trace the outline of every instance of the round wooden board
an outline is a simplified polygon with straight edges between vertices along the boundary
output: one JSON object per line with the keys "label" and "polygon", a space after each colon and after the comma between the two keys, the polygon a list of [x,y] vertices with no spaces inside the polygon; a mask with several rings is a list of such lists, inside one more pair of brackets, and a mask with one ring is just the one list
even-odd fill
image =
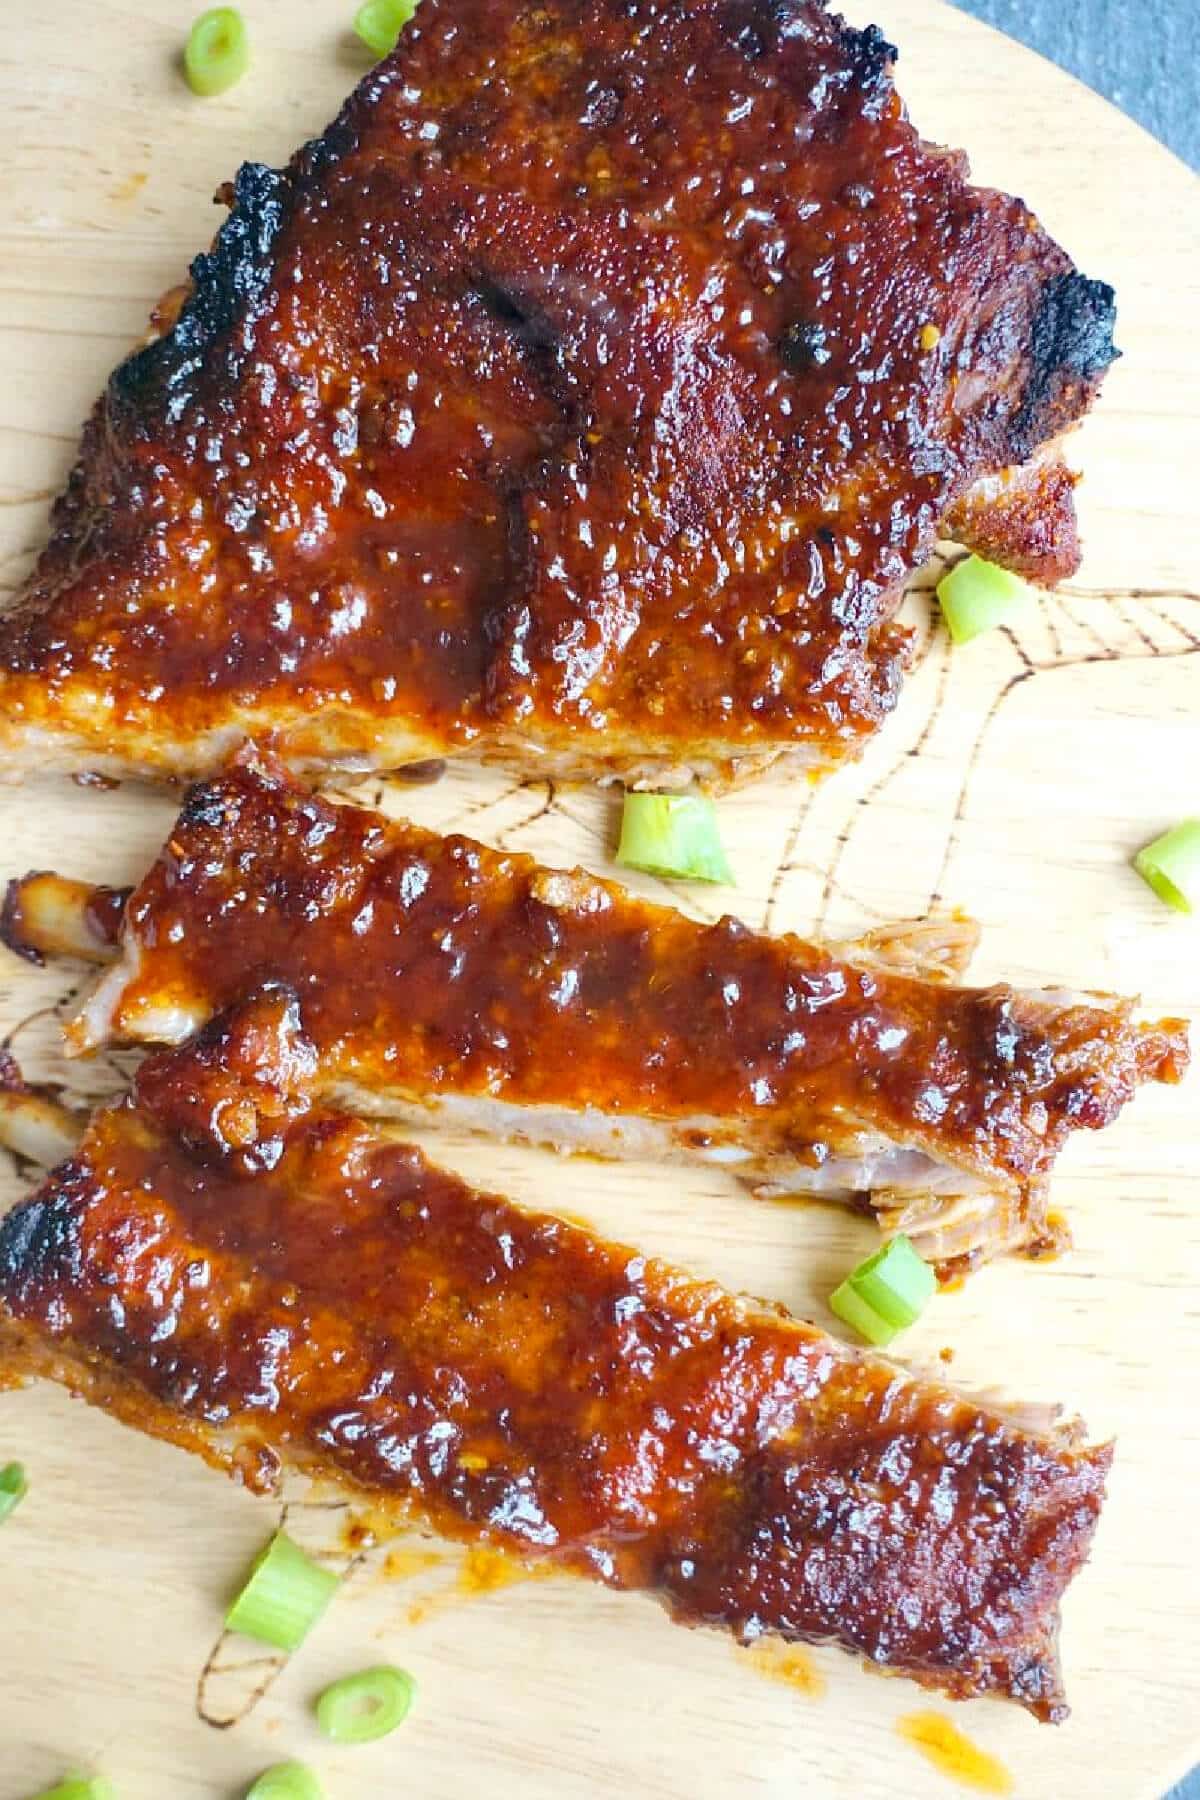
{"label": "round wooden board", "polygon": [[[950,902],[984,921],[978,974],[1143,992],[1148,1009],[1200,1011],[1200,927],[1161,909],[1126,866],[1130,852],[1164,823],[1200,810],[1200,523],[1196,506],[1200,195],[1193,177],[1138,129],[1046,63],[933,0],[880,0],[879,20],[901,46],[900,87],[925,134],[970,149],[977,177],[1026,193],[1085,270],[1118,286],[1123,360],[1077,442],[1088,558],[1078,578],[1006,632],[952,653],[917,595],[923,653],[898,715],[862,765],[819,788],[770,781],[721,803],[738,889],[675,895],[697,911],[734,910],[754,925],[846,931]],[[304,1652],[256,1699],[271,1665],[242,1668],[232,1645],[202,1684],[230,1585],[277,1515],[175,1451],[147,1442],[46,1387],[0,1403],[0,1463],[19,1455],[31,1470],[32,1495],[3,1532],[0,1794],[7,1800],[49,1783],[71,1761],[100,1763],[125,1797],[235,1795],[261,1766],[289,1754],[310,1759],[334,1800],[481,1791],[528,1800],[581,1800],[605,1793],[710,1800],[736,1791],[899,1800],[953,1789],[896,1730],[897,1719],[931,1703],[906,1683],[875,1678],[835,1651],[812,1652],[791,1683],[717,1634],[682,1632],[649,1604],[562,1579],[506,1584],[448,1554],[368,1557]],[[1055,1266],[996,1266],[934,1304],[905,1347],[919,1361],[952,1344],[957,1379],[1075,1408],[1120,1448],[1093,1560],[1067,1598],[1062,1645],[1074,1717],[1057,1731],[997,1703],[933,1707],[1004,1763],[1020,1796],[1155,1797],[1200,1753],[1195,1496],[1200,1489],[1200,1418],[1193,1399],[1200,1326],[1192,1272],[1200,1253],[1196,1083],[1144,1095],[1111,1132],[1070,1147],[1057,1187],[1078,1245]],[[222,100],[194,101],[172,67],[192,8],[180,0],[62,0],[11,9],[0,68],[6,135],[6,222],[0,229],[0,582],[10,591],[28,568],[93,395],[215,224],[209,196],[244,156],[278,161],[323,126],[365,63],[345,30],[352,0],[246,0],[257,52],[249,79]],[[436,1152],[471,1176],[821,1319],[832,1283],[871,1241],[866,1226],[836,1211],[752,1203],[720,1174],[609,1166],[442,1138]],[[34,780],[0,795],[0,874],[48,863],[94,879],[132,880],[170,822],[172,799],[131,785],[111,793]],[[460,768],[431,790],[383,790],[384,805],[558,862],[606,868],[618,801]],[[307,1703],[328,1678],[386,1656],[413,1669],[421,1695],[403,1732],[377,1747],[337,1752],[317,1740]],[[59,1072],[53,1012],[74,977],[0,960],[0,1022],[35,1075]],[[307,1505],[291,1521],[309,1542],[340,1545],[346,1513]],[[74,1089],[112,1084],[112,1068],[71,1069]],[[6,1166],[0,1202],[22,1189]]]}

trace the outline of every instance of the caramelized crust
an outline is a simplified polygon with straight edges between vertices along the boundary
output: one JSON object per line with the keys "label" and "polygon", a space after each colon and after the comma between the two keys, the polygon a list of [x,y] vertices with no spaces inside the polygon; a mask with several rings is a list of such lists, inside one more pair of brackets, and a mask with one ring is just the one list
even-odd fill
{"label": "caramelized crust", "polygon": [[1055,1647],[1060,1595],[1086,1556],[1112,1452],[1023,1427],[871,1354],[854,1354],[813,1327],[465,1185],[365,1124],[288,1104],[272,1083],[309,1058],[293,1003],[277,995],[209,1029],[197,1045],[143,1064],[134,1097],[95,1116],[81,1152],[0,1225],[0,1342],[7,1374],[51,1374],[138,1427],[178,1442],[262,1488],[283,1463],[340,1480],[457,1538],[483,1538],[621,1587],[654,1591],[680,1622],[724,1627],[739,1636],[829,1640],[951,1695],[1007,1694],[1044,1720],[1065,1715]]}
{"label": "caramelized crust", "polygon": [[1072,494],[1077,477],[1055,456],[1036,457],[1030,462],[979,482],[956,504],[944,522],[945,533],[989,561],[1036,579],[1059,581],[1073,574],[1079,563],[1079,548]]}
{"label": "caramelized crust", "polygon": [[705,926],[582,872],[568,873],[313,796],[263,763],[247,762],[190,793],[161,856],[126,908],[122,957],[73,1026],[77,1048],[115,1039],[177,1042],[202,1021],[269,983],[294,991],[317,1059],[313,1079],[324,1094],[405,1113],[440,1104],[460,1120],[570,1144],[595,1125],[584,1146],[612,1154],[657,1152],[633,1127],[664,1121],[680,1152],[737,1164],[755,1179],[845,1193],[869,1188],[992,1194],[959,1255],[1037,1244],[1045,1232],[1042,1185],[1071,1130],[1107,1126],[1143,1079],[1177,1080],[1188,1055],[1182,1024],[1137,1025],[1127,1002],[965,988],[898,972],[874,958],[752,932],[731,918]]}
{"label": "caramelized crust", "polygon": [[[1084,413],[1111,356],[1112,291],[1080,276],[1019,200],[968,185],[964,158],[921,141],[892,87],[890,45],[801,0],[425,0],[394,55],[366,78],[332,127],[281,172],[247,164],[228,191],[229,220],[158,318],[159,337],[119,367],[95,412],[34,581],[0,626],[0,755],[10,763],[209,773],[242,736],[272,733],[293,766],[383,767],[469,748],[573,774],[723,780],[758,769],[782,752],[821,766],[855,753],[895,704],[907,635],[890,622],[903,584],[965,494],[1027,459]],[[988,536],[992,553],[1048,580],[1074,565],[1071,481],[1056,461],[1035,499]]]}

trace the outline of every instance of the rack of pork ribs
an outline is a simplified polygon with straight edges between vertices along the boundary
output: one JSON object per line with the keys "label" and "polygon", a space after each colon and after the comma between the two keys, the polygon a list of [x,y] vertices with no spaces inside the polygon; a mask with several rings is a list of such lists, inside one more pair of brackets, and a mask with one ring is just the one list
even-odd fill
{"label": "rack of pork ribs", "polygon": [[896,615],[906,583],[945,535],[1047,585],[1075,570],[1074,486],[1061,451],[1112,361],[1113,291],[1079,273],[1021,200],[970,184],[965,156],[923,140],[895,93],[891,45],[805,0],[424,0],[393,54],[364,79],[331,126],[279,171],[248,163],[220,193],[229,211],[213,245],[155,311],[150,339],[116,369],[93,412],[43,556],[0,622],[0,767],[196,777],[217,771],[238,741],[269,739],[295,770],[380,769],[470,751],[544,774],[660,785],[743,780],[775,762],[821,769],[858,754],[895,705],[912,642]]}

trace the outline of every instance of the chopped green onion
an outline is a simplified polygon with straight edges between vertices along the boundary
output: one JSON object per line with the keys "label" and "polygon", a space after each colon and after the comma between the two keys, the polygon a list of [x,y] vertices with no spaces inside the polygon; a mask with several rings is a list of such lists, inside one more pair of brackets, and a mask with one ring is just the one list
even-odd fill
{"label": "chopped green onion", "polygon": [[28,1483],[23,1465],[14,1461],[0,1469],[0,1522],[4,1521],[18,1505],[28,1491]]}
{"label": "chopped green onion", "polygon": [[316,1702],[317,1723],[327,1737],[337,1743],[354,1744],[375,1740],[395,1730],[408,1714],[415,1690],[414,1679],[404,1671],[389,1665],[381,1665],[341,1679],[323,1691]]}
{"label": "chopped green onion", "polygon": [[1190,819],[1169,830],[1139,851],[1132,861],[1136,870],[1163,901],[1176,910],[1190,914],[1200,902],[1200,819]]}
{"label": "chopped green onion", "polygon": [[244,1800],[324,1800],[324,1792],[316,1778],[308,1768],[298,1762],[289,1762],[268,1768],[258,1777],[247,1792]]}
{"label": "chopped green onion", "polygon": [[87,1778],[79,1776],[68,1776],[62,1782],[34,1797],[34,1800],[115,1800],[115,1790],[110,1782],[102,1777]]}
{"label": "chopped green onion", "polygon": [[935,1274],[917,1253],[906,1236],[898,1235],[858,1266],[830,1297],[831,1310],[874,1345],[883,1346],[917,1319],[937,1286]]}
{"label": "chopped green onion", "polygon": [[199,96],[210,97],[224,92],[242,78],[249,65],[249,39],[244,19],[236,8],[227,6],[210,9],[198,17],[192,25],[184,52],[184,71],[189,87]]}
{"label": "chopped green onion", "polygon": [[695,794],[676,795],[628,792],[625,797],[617,861],[624,865],[662,876],[729,884],[733,879],[720,838],[713,804],[706,796]]}
{"label": "chopped green onion", "polygon": [[1028,598],[1029,590],[1019,577],[972,554],[959,564],[937,584],[936,593],[951,636],[955,643],[962,644],[1002,623],[1020,603]]}
{"label": "chopped green onion", "polygon": [[226,1614],[225,1627],[286,1651],[295,1651],[323,1613],[338,1585],[338,1577],[309,1558],[285,1533],[278,1531],[255,1561],[249,1579]]}
{"label": "chopped green onion", "polygon": [[366,0],[355,15],[354,30],[359,39],[379,58],[386,56],[395,48],[402,31],[412,18],[416,8],[417,0]]}

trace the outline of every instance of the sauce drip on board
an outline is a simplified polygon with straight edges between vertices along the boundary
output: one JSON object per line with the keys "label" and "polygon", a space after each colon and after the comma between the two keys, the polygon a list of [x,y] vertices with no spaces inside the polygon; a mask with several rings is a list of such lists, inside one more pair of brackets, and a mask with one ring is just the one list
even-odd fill
{"label": "sauce drip on board", "polygon": [[984,1794],[1003,1796],[1014,1792],[1014,1781],[1008,1769],[993,1755],[979,1748],[950,1720],[933,1711],[922,1711],[906,1715],[897,1721],[897,1731],[905,1741],[915,1746],[936,1769],[965,1786]]}
{"label": "sauce drip on board", "polygon": [[822,1697],[826,1691],[826,1680],[811,1652],[802,1646],[760,1641],[749,1648],[744,1655],[758,1672],[774,1680],[782,1682],[813,1699]]}

